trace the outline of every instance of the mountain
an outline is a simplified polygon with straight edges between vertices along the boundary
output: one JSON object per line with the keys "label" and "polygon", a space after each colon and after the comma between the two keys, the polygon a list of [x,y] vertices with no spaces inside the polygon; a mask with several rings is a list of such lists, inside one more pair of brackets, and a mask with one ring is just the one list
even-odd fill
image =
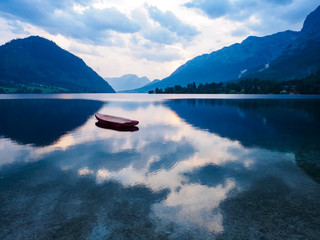
{"label": "mountain", "polygon": [[313,12],[308,15],[304,23],[303,27],[301,31],[302,33],[305,37],[320,38],[320,23],[319,25],[320,19],[320,6],[318,6]]}
{"label": "mountain", "polygon": [[179,68],[167,78],[163,80],[162,84],[167,84],[173,82],[180,85],[186,85],[191,82],[199,83],[229,81],[237,78],[248,69],[265,64],[278,57],[284,49],[298,37],[299,33],[291,31],[286,31],[264,37],[249,37],[240,44],[234,44],[217,51],[197,57],[187,63]]}
{"label": "mountain", "polygon": [[155,79],[146,85],[144,86],[149,86],[159,82],[161,81],[159,79]]}
{"label": "mountain", "polygon": [[144,93],[151,89],[155,89],[157,87],[157,83],[158,83],[162,80],[156,79],[151,82],[143,86],[143,87],[130,90],[123,91],[123,92],[128,93]]}
{"label": "mountain", "polygon": [[151,89],[160,88],[177,85],[185,86],[189,83],[195,82],[197,84],[201,83],[222,82],[238,79],[240,75],[249,69],[265,64],[278,57],[286,47],[294,41],[299,36],[299,32],[290,31],[286,31],[263,37],[258,37],[250,36],[241,43],[237,43],[217,51],[199,56],[189,61],[181,66],[168,77],[164,79],[154,86],[146,87],[143,90],[147,91]]}
{"label": "mountain", "polygon": [[300,79],[308,76],[315,72],[320,71],[320,6],[314,11],[308,15],[305,21],[299,37],[288,46],[282,53],[279,57],[269,63],[268,68],[258,71],[253,71],[244,76],[248,78],[256,78],[268,80],[285,80]]}
{"label": "mountain", "polygon": [[251,78],[256,77],[266,79],[289,80],[289,79],[306,77],[320,68],[320,60],[319,62],[320,52],[319,39],[320,31],[319,6],[315,11],[308,15],[300,32],[288,31],[281,32],[262,37],[258,37],[250,36],[241,43],[237,43],[214,52],[202,55],[195,58],[182,65],[169,76],[158,83],[151,86],[147,86],[134,90],[137,92],[145,92],[159,88],[164,88],[177,85],[187,86],[187,84],[195,82],[197,84],[201,83],[224,82],[236,80],[242,77],[247,77]]}
{"label": "mountain", "polygon": [[17,39],[0,46],[0,88],[7,87],[20,90],[33,89],[50,89],[56,92],[96,92],[113,93],[114,91],[110,85],[94,71],[86,65],[84,61],[78,57],[62,49],[53,42],[37,36],[31,36],[24,39]]}
{"label": "mountain", "polygon": [[122,91],[134,89],[139,88],[145,85],[150,83],[150,80],[146,77],[145,76],[140,78],[136,75],[130,74],[128,74],[121,77],[115,78],[104,78],[113,88],[116,91]]}

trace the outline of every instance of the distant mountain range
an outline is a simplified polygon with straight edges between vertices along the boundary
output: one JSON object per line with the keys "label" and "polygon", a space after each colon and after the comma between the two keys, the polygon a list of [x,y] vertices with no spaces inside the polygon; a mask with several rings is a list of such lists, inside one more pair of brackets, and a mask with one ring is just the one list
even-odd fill
{"label": "distant mountain range", "polygon": [[125,93],[144,93],[148,91],[145,89],[152,89],[157,88],[152,86],[157,86],[155,85],[161,81],[162,80],[156,79],[154,80],[140,88],[137,88],[129,90],[123,91]]}
{"label": "distant mountain range", "polygon": [[94,71],[86,65],[84,61],[78,57],[62,49],[53,42],[37,36],[33,36],[23,39],[17,39],[0,46],[0,89],[13,89],[19,92],[28,92],[33,89],[36,92],[46,91],[51,92],[94,92],[113,93],[114,91],[110,85]]}
{"label": "distant mountain range", "polygon": [[233,81],[242,78],[258,78],[272,80],[288,80],[305,77],[316,71],[320,71],[320,6],[314,11],[308,15],[300,32],[290,31],[281,32],[271,35],[263,37],[258,37],[250,36],[241,43],[237,43],[217,51],[199,56],[187,62],[176,70],[168,77],[157,83],[134,90],[136,92],[145,92],[159,88],[171,87],[177,85],[186,86],[187,84],[195,82],[196,84],[205,83]]}
{"label": "distant mountain range", "polygon": [[[316,10],[309,14],[304,22],[302,30],[298,32],[288,30],[263,37],[250,36],[241,43],[237,43],[214,52],[196,57],[182,65],[169,76],[161,81],[157,80],[151,81],[145,77],[140,78],[135,75],[130,74],[117,78],[101,78],[98,74],[85,64],[83,60],[60,48],[53,42],[37,36],[14,40],[0,47],[0,92],[104,92],[108,93],[117,91],[124,92],[145,92],[159,88],[172,87],[176,85],[186,86],[191,83],[201,84],[216,82],[225,82],[248,78],[257,78],[263,80],[288,80],[304,78],[320,70],[320,5]],[[113,89],[108,82],[115,88]]]}
{"label": "distant mountain range", "polygon": [[114,90],[118,92],[123,91],[139,88],[146,85],[150,83],[150,80],[146,77],[145,76],[140,78],[136,75],[132,74],[128,74],[121,77],[115,78],[104,78],[113,88]]}

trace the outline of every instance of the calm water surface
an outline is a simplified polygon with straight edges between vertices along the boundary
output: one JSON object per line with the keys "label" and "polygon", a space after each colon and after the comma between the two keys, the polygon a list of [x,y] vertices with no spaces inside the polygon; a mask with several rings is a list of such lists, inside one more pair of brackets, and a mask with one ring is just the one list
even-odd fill
{"label": "calm water surface", "polygon": [[[200,95],[87,94],[63,95],[0,95],[0,239],[207,239],[260,239],[320,239],[320,98],[312,96]],[[140,123],[135,131],[119,131],[97,127],[94,115],[97,112],[137,119]]]}

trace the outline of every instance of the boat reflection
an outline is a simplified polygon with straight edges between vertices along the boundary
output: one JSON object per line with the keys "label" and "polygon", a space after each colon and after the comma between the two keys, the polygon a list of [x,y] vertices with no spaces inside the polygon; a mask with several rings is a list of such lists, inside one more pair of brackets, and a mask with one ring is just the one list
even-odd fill
{"label": "boat reflection", "polygon": [[96,122],[95,125],[100,128],[112,130],[122,132],[134,132],[139,130],[139,128],[135,126],[123,127],[117,127],[109,124],[105,124],[98,122]]}

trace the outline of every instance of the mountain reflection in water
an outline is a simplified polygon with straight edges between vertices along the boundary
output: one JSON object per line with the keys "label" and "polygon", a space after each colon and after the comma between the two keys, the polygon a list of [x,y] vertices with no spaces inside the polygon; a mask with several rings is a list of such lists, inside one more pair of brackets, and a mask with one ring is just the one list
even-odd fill
{"label": "mountain reflection in water", "polygon": [[[57,140],[48,145],[23,145],[9,134],[0,139],[0,229],[0,239],[23,239],[27,238],[48,239],[245,239],[288,239],[292,238],[313,239],[320,235],[319,221],[320,211],[320,188],[317,182],[319,174],[317,170],[311,173],[304,167],[310,163],[318,167],[319,135],[319,100],[298,101],[252,100],[169,100],[161,102],[107,102],[98,111],[140,120],[139,131],[124,132],[98,128],[93,113],[87,117],[87,121],[60,136]],[[304,158],[312,152],[314,158]]]}
{"label": "mountain reflection in water", "polygon": [[70,131],[71,131],[84,124],[90,116],[96,112],[102,107],[103,103],[98,101],[78,100],[46,99],[16,99],[14,100],[1,100],[0,105],[0,111],[2,116],[0,119],[0,136],[7,137],[21,144],[32,144],[36,146],[44,146],[49,145],[56,141],[63,135]]}
{"label": "mountain reflection in water", "polygon": [[297,164],[313,177],[316,181],[320,182],[320,115],[320,100],[265,100],[261,99],[247,100],[239,100],[203,99],[199,100],[193,99],[187,100],[175,100],[165,103],[182,118],[189,123],[196,127],[207,130],[220,136],[239,141],[245,146],[250,147],[259,147],[276,151],[289,152],[295,153]]}

